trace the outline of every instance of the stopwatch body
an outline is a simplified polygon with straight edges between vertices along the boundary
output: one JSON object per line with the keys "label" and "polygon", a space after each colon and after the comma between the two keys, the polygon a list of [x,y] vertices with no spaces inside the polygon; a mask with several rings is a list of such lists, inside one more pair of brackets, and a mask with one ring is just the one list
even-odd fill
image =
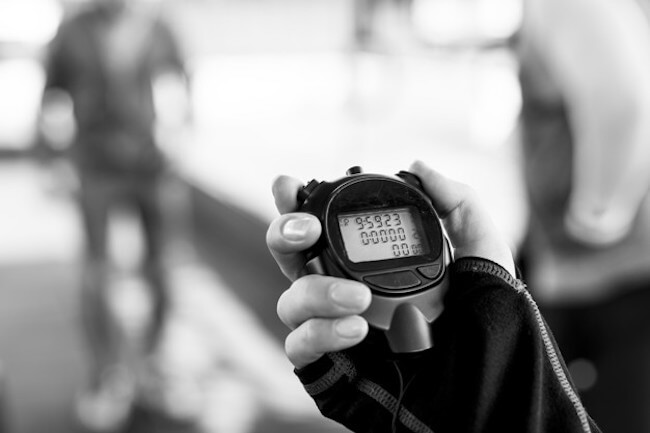
{"label": "stopwatch body", "polygon": [[449,285],[447,269],[452,260],[451,249],[435,209],[416,176],[403,170],[394,177],[376,174],[364,174],[358,166],[349,169],[346,176],[333,182],[320,182],[313,180],[298,192],[299,211],[311,213],[319,219],[323,228],[321,236],[315,245],[306,251],[308,272],[345,278],[362,282],[372,290],[372,303],[364,315],[372,327],[384,334],[389,348],[394,353],[420,352],[433,346],[431,325],[443,310],[442,298]]}

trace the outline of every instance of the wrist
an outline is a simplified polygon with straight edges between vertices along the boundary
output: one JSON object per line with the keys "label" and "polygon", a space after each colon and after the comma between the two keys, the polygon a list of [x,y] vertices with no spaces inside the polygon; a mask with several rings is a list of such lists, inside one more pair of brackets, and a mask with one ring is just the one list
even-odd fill
{"label": "wrist", "polygon": [[471,247],[461,247],[455,250],[454,255],[456,260],[464,258],[481,258],[495,263],[511,274],[514,278],[517,275],[516,268],[511,250],[504,241],[499,240],[495,242],[484,241],[477,245]]}

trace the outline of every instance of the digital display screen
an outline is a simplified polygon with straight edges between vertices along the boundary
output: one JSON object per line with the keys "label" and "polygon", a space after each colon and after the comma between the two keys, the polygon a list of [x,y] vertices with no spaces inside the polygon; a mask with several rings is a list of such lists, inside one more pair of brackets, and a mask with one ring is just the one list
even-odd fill
{"label": "digital display screen", "polygon": [[419,214],[414,207],[403,207],[378,211],[343,213],[338,215],[340,231],[349,260],[354,263],[367,262],[423,255],[428,254],[430,250]]}

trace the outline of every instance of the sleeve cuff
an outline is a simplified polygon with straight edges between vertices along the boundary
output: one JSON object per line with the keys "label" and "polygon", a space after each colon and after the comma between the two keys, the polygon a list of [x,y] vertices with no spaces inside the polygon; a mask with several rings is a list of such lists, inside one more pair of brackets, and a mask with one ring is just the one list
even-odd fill
{"label": "sleeve cuff", "polygon": [[[513,277],[511,273],[497,263],[487,259],[479,257],[464,257],[455,261],[451,266],[452,275],[464,277],[469,274],[478,277],[495,277],[517,290],[522,290],[526,288],[525,284],[521,279]],[[519,271],[517,271],[519,277]]]}
{"label": "sleeve cuff", "polygon": [[294,371],[310,396],[315,396],[330,389],[334,385],[343,379],[349,382],[355,380],[357,376],[357,372],[356,368],[349,357],[343,352],[327,353],[318,360],[300,369]]}

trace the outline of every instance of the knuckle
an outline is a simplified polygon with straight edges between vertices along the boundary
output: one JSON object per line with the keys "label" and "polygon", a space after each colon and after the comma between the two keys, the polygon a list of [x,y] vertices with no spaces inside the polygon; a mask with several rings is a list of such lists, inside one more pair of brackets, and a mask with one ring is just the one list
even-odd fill
{"label": "knuckle", "polygon": [[295,302],[301,307],[299,308],[307,309],[311,312],[318,312],[321,308],[320,302],[323,297],[323,293],[327,291],[323,288],[323,277],[319,275],[308,274],[302,276],[295,280],[291,287],[292,292],[295,297]]}
{"label": "knuckle", "polygon": [[316,317],[323,314],[324,307],[319,299],[323,296],[320,293],[321,285],[317,278],[323,278],[316,275],[306,275],[295,280],[288,289],[283,292],[278,299],[276,306],[276,311],[278,316],[283,323],[291,329],[294,329],[311,318]]}
{"label": "knuckle", "polygon": [[266,236],[266,242],[269,247],[273,246],[276,242],[278,237],[277,235],[279,231],[280,221],[281,216],[273,220],[269,225],[267,229]]}
{"label": "knuckle", "polygon": [[333,346],[332,342],[333,340],[332,332],[329,320],[323,319],[312,319],[305,323],[305,325],[301,330],[303,331],[300,337],[300,343],[304,349],[304,352],[312,358],[318,357],[324,353],[331,350]]}
{"label": "knuckle", "polygon": [[291,333],[290,333],[285,340],[285,345],[284,347],[287,357],[294,366],[301,368],[314,361],[325,353],[317,349],[317,344],[315,344],[312,325],[305,324]]}
{"label": "knuckle", "polygon": [[304,323],[302,328],[302,332],[300,336],[301,343],[306,347],[312,348],[315,344],[321,337],[321,328],[318,320],[309,320]]}
{"label": "knuckle", "polygon": [[284,345],[284,349],[287,356],[291,361],[295,363],[295,361],[298,357],[298,356],[295,349],[294,340],[292,337],[293,333],[291,333],[286,337]]}
{"label": "knuckle", "polygon": [[285,350],[290,359],[297,360],[312,359],[318,356],[322,352],[319,348],[322,344],[323,337],[322,328],[318,319],[310,319],[301,325],[288,335],[285,341]]}
{"label": "knuckle", "polygon": [[276,313],[279,319],[286,325],[290,327],[290,323],[288,319],[287,312],[287,301],[288,295],[289,290],[285,290],[278,299],[276,306]]}

